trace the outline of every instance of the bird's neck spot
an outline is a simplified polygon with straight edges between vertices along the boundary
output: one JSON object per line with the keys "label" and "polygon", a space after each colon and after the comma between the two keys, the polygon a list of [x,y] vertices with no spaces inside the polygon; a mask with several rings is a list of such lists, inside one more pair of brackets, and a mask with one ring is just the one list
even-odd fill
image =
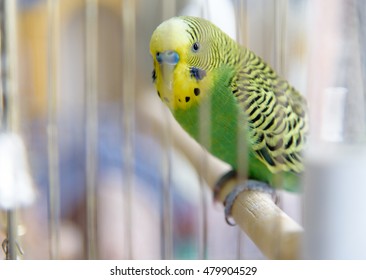
{"label": "bird's neck spot", "polygon": [[175,109],[179,109],[186,110],[193,106],[198,105],[206,98],[208,93],[211,91],[212,79],[211,75],[204,70],[198,68],[192,67],[187,78],[187,75],[184,81],[179,78],[176,81],[174,94],[175,100]]}

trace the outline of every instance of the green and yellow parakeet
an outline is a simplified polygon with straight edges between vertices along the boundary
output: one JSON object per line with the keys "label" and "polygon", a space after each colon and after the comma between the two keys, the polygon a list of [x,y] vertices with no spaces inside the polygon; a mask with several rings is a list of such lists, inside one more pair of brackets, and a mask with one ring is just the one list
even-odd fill
{"label": "green and yellow parakeet", "polygon": [[[237,43],[216,26],[207,20],[195,17],[183,16],[171,18],[159,25],[153,33],[150,44],[150,51],[154,61],[153,80],[160,98],[170,109],[176,120],[195,140],[200,141],[200,127],[205,124],[210,128],[209,145],[205,147],[212,154],[231,165],[235,171],[238,167],[238,158],[248,156],[248,183],[253,182],[263,182],[273,187],[279,187],[294,191],[298,185],[298,174],[303,171],[302,152],[308,128],[307,122],[306,101],[287,81],[277,75],[274,70],[253,52]],[[206,104],[210,109],[210,118],[200,123],[200,108]],[[245,136],[244,141],[239,142],[241,134]],[[246,151],[246,156],[239,153]],[[243,145],[240,150],[237,145]],[[276,180],[279,176],[283,180]]]}

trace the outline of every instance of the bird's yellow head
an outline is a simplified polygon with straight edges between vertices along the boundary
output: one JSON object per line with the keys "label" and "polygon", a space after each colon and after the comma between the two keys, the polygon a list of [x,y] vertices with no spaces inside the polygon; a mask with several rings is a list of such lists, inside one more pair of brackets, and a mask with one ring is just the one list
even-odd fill
{"label": "bird's yellow head", "polygon": [[150,43],[150,51],[154,61],[153,80],[156,86],[157,92],[162,101],[172,110],[181,109],[187,109],[201,101],[208,93],[212,84],[213,78],[211,71],[215,66],[215,50],[217,44],[211,37],[221,31],[209,21],[200,18],[192,17],[174,17],[160,24],[153,33]]}

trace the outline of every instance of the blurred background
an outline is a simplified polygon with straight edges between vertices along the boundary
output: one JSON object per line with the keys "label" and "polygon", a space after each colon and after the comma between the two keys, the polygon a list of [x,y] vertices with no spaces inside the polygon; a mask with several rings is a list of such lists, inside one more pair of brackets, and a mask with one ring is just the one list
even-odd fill
{"label": "blurred background", "polygon": [[5,240],[0,258],[43,259],[259,259],[266,258],[238,227],[230,227],[225,222],[222,205],[213,202],[212,193],[200,175],[202,171],[194,168],[180,142],[193,141],[187,137],[176,139],[172,134],[178,126],[156,95],[151,76],[152,59],[149,53],[149,43],[152,32],[164,20],[177,15],[194,15],[208,18],[231,36],[263,58],[307,98],[310,112],[311,133],[306,154],[308,170],[304,179],[304,194],[280,193],[282,209],[305,228],[302,258],[366,258],[366,222],[364,218],[366,190],[363,174],[366,169],[365,137],[366,29],[366,3],[361,0],[259,0],[58,0],[0,0],[1,62],[0,119],[0,241]]}

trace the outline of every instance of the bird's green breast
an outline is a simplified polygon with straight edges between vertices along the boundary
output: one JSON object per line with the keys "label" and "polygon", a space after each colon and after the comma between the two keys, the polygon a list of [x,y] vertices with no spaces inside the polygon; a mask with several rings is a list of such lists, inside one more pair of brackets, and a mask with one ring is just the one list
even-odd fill
{"label": "bird's green breast", "polygon": [[279,176],[271,173],[265,165],[255,157],[248,142],[246,123],[246,117],[243,111],[238,104],[230,89],[230,83],[233,72],[225,69],[220,69],[216,74],[209,94],[198,104],[196,104],[188,109],[177,109],[172,111],[173,115],[180,124],[192,137],[206,148],[210,153],[231,165],[236,171],[241,162],[247,163],[248,173],[248,178],[267,182],[275,187],[283,187],[288,190],[293,190],[298,184],[298,176],[289,172],[284,172]]}

